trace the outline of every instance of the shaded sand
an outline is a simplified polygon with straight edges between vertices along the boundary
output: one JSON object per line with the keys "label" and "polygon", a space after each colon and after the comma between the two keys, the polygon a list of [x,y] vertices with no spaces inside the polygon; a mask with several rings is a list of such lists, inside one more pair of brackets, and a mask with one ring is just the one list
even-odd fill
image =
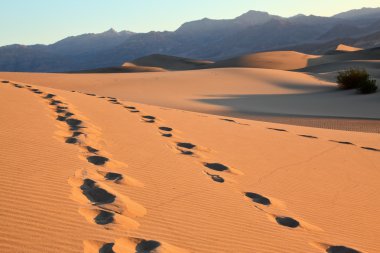
{"label": "shaded sand", "polygon": [[[0,84],[1,116],[0,132],[1,150],[0,170],[2,174],[0,186],[2,201],[0,213],[4,220],[1,224],[0,248],[5,252],[159,252],[170,253],[193,252],[207,253],[234,252],[299,252],[322,253],[329,249],[351,248],[361,252],[374,253],[380,250],[378,211],[380,207],[378,180],[380,159],[380,136],[376,134],[337,131],[259,122],[163,108],[124,101],[117,96],[113,98],[101,98],[94,93],[85,94],[36,86],[27,89],[22,85]],[[76,136],[78,143],[65,143],[68,136]],[[57,116],[65,117],[64,121],[57,120]]]}
{"label": "shaded sand", "polygon": [[[214,62],[205,60],[199,60],[186,58],[167,55],[153,54],[136,59],[132,61],[132,63],[141,66],[145,66],[156,67],[165,69],[170,70],[183,70],[196,69],[210,66]],[[125,63],[126,65],[131,63]]]}
{"label": "shaded sand", "polygon": [[67,90],[74,90],[119,98],[141,103],[156,105],[165,107],[213,114],[239,117],[271,121],[275,120],[279,122],[328,128],[380,132],[379,121],[371,121],[374,126],[364,130],[362,121],[358,121],[352,129],[347,123],[337,124],[323,120],[330,117],[345,119],[380,119],[379,107],[380,99],[380,93],[363,96],[358,95],[353,91],[339,91],[334,83],[321,80],[327,76],[314,77],[308,74],[277,70],[244,68],[222,68],[216,69],[152,73],[112,74],[52,74],[30,73],[0,73],[0,78],[32,83]]}

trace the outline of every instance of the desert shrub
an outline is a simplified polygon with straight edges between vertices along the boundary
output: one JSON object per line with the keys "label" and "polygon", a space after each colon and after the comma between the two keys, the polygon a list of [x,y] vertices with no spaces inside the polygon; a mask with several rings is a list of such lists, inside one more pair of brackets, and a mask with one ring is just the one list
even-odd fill
{"label": "desert shrub", "polygon": [[362,69],[350,69],[338,73],[337,80],[338,86],[342,89],[355,89],[359,88],[361,83],[366,83],[369,79],[369,75],[366,70]]}
{"label": "desert shrub", "polygon": [[376,80],[369,80],[368,78],[368,80],[361,82],[359,87],[358,90],[360,93],[365,94],[375,93],[376,92],[378,88],[376,84]]}
{"label": "desert shrub", "polygon": [[378,88],[376,84],[376,80],[374,80],[370,79],[370,76],[366,70],[362,69],[350,69],[338,73],[337,80],[338,86],[342,89],[356,89],[362,94],[368,94],[376,92]]}

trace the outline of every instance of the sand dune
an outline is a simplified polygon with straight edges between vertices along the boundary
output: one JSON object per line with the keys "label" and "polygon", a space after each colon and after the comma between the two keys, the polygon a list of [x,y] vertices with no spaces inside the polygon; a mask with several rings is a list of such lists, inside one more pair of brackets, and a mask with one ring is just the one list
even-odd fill
{"label": "sand dune", "polygon": [[380,115],[376,109],[379,105],[379,93],[366,96],[357,96],[354,91],[338,91],[334,83],[325,81],[307,74],[287,71],[249,68],[219,68],[216,69],[150,73],[115,74],[49,74],[27,73],[0,73],[1,78],[30,83],[66,90],[76,90],[88,93],[94,93],[105,96],[118,97],[125,100],[177,109],[262,120],[331,128],[363,131],[380,132],[379,122],[376,120],[364,125],[370,129],[363,129],[363,124],[355,121],[329,122],[317,120],[318,118],[369,119],[379,119]]}
{"label": "sand dune", "polygon": [[346,45],[342,44],[339,44],[336,49],[337,51],[350,52],[364,50],[361,48],[359,48]]}
{"label": "sand dune", "polygon": [[130,73],[149,72],[161,72],[168,71],[164,69],[157,67],[141,66],[131,63],[124,63],[123,65],[119,67],[115,67],[101,68],[95,69],[85,70],[74,72],[72,73]]}
{"label": "sand dune", "polygon": [[97,94],[73,92],[35,85],[28,87],[26,83],[0,83],[1,115],[0,136],[2,157],[0,167],[2,171],[0,190],[3,202],[0,211],[4,221],[1,226],[0,246],[4,252],[159,252],[170,253],[193,252],[309,252],[313,253],[338,252],[378,252],[380,245],[377,236],[380,232],[377,211],[380,207],[378,182],[380,139],[379,134],[357,133],[284,125],[195,113],[124,101],[116,97],[105,97]]}
{"label": "sand dune", "polygon": [[256,53],[233,58],[217,62],[217,63],[210,65],[212,67],[235,67],[256,68],[273,69],[286,70],[290,70],[303,68],[307,66],[310,59],[314,59],[320,57],[315,55],[308,55],[293,51],[275,51],[271,52]]}

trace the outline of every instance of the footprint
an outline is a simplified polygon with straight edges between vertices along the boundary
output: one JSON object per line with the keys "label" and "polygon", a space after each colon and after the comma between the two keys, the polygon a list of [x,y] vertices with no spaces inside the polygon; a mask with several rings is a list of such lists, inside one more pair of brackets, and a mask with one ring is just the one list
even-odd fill
{"label": "footprint", "polygon": [[131,113],[139,113],[141,111],[137,110],[130,110]]}
{"label": "footprint", "polygon": [[77,130],[84,127],[81,127],[82,121],[77,119],[69,118],[70,119],[66,119],[66,123],[70,126],[70,130],[76,131]]}
{"label": "footprint", "polygon": [[360,253],[360,252],[354,249],[343,246],[331,246],[326,249],[326,252],[329,253]]}
{"label": "footprint", "polygon": [[98,215],[94,218],[95,223],[99,225],[106,225],[114,222],[114,218],[115,214],[113,213],[102,210],[101,210]]}
{"label": "footprint", "polygon": [[284,129],[274,128],[269,128],[267,129],[281,132],[288,132],[288,131]]}
{"label": "footprint", "polygon": [[267,198],[259,194],[251,192],[246,192],[245,195],[246,197],[250,198],[253,202],[261,204],[267,206],[271,205],[271,201]]}
{"label": "footprint", "polygon": [[283,216],[276,216],[275,219],[278,224],[284,226],[291,228],[296,228],[300,226],[300,223],[296,220],[292,218]]}
{"label": "footprint", "polygon": [[369,147],[360,147],[363,149],[371,151],[380,152],[380,149],[373,148]]}
{"label": "footprint", "polygon": [[89,162],[95,165],[100,166],[104,165],[105,163],[109,161],[109,159],[105,157],[101,156],[91,156],[87,157],[88,162]]}
{"label": "footprint", "polygon": [[223,118],[222,118],[219,120],[230,122],[236,123],[236,121],[231,119]]}
{"label": "footprint", "polygon": [[173,129],[169,127],[159,127],[159,129],[166,132],[170,132],[174,130]]}
{"label": "footprint", "polygon": [[148,116],[142,116],[143,120],[147,123],[155,123],[156,117],[147,115]]}
{"label": "footprint", "polygon": [[330,142],[333,142],[345,145],[356,145],[352,143],[347,141],[342,141],[330,140]]}
{"label": "footprint", "polygon": [[310,135],[298,135],[301,137],[309,138],[314,139],[318,139],[318,137]]}
{"label": "footprint", "polygon": [[57,95],[53,94],[50,93],[48,94],[42,98],[49,99],[50,99],[56,96]]}
{"label": "footprint", "polygon": [[114,202],[116,198],[116,196],[97,186],[95,181],[94,181],[90,179],[85,179],[80,187],[80,190],[81,188],[83,194],[93,203],[97,205],[108,204],[110,204]]}
{"label": "footprint", "polygon": [[109,172],[105,175],[105,179],[107,180],[116,182],[116,183],[122,180],[123,179],[123,175],[118,173],[110,172]]}
{"label": "footprint", "polygon": [[88,152],[95,154],[100,151],[90,146],[86,146],[85,148],[86,148]]}
{"label": "footprint", "polygon": [[99,253],[116,253],[113,251],[114,243],[108,243],[104,244],[99,250]]}
{"label": "footprint", "polygon": [[14,84],[14,87],[17,88],[24,88],[24,86],[18,84]]}
{"label": "footprint", "polygon": [[6,80],[4,80],[0,82],[3,82],[1,83],[7,84],[10,82]]}
{"label": "footprint", "polygon": [[66,139],[65,143],[70,144],[74,144],[78,143],[78,139],[73,137],[70,137],[66,138]]}
{"label": "footprint", "polygon": [[230,168],[224,165],[219,163],[204,163],[203,165],[208,168],[213,170],[221,172],[226,171],[230,170],[228,169]]}
{"label": "footprint", "polygon": [[66,121],[67,118],[63,116],[57,116],[56,120],[59,121],[63,122]]}
{"label": "footprint", "polygon": [[179,142],[178,144],[177,142],[177,147],[189,149],[193,149],[197,146],[191,143],[187,143]]}
{"label": "footprint", "polygon": [[85,95],[92,96],[96,96],[96,94],[89,93],[85,93]]}
{"label": "footprint", "polygon": [[50,103],[48,104],[53,105],[57,105],[62,104],[62,101],[58,100],[52,99]]}
{"label": "footprint", "polygon": [[225,182],[224,178],[221,177],[221,176],[214,174],[209,173],[205,171],[206,174],[211,177],[212,180],[218,183],[223,183]]}
{"label": "footprint", "polygon": [[73,131],[72,137],[77,137],[84,134],[83,132],[75,131],[74,133]]}
{"label": "footprint", "polygon": [[136,110],[136,107],[130,106],[123,106],[127,109],[132,110]]}
{"label": "footprint", "polygon": [[161,243],[157,241],[151,240],[146,240],[142,239],[136,246],[135,251],[136,249],[136,253],[153,253],[157,251],[155,250],[161,246]]}

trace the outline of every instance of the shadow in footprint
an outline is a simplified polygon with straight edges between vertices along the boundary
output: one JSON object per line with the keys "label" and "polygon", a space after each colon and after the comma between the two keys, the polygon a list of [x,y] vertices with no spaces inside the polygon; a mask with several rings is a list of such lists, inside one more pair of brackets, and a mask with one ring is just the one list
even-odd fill
{"label": "shadow in footprint", "polygon": [[229,122],[236,123],[236,121],[231,119],[221,118],[220,120]]}
{"label": "shadow in footprint", "polygon": [[380,152],[380,149],[373,148],[369,147],[360,147],[363,149],[371,151]]}
{"label": "shadow in footprint", "polygon": [[92,203],[97,204],[109,204],[114,202],[116,198],[116,196],[97,186],[95,181],[94,181],[90,179],[85,179],[83,183],[80,187],[83,193]]}
{"label": "shadow in footprint", "polygon": [[276,222],[280,225],[292,228],[296,228],[300,226],[300,223],[296,220],[292,218],[283,216],[278,216],[276,217],[275,218]]}
{"label": "shadow in footprint", "polygon": [[159,130],[169,132],[173,131],[173,129],[169,127],[159,127]]}
{"label": "shadow in footprint", "polygon": [[99,253],[116,253],[113,250],[114,243],[107,243],[105,244],[99,249]]}
{"label": "shadow in footprint", "polygon": [[74,133],[73,131],[72,137],[77,137],[85,133],[81,132],[75,131]]}
{"label": "shadow in footprint", "polygon": [[95,165],[99,166],[104,165],[107,161],[108,163],[109,159],[105,157],[101,156],[91,156],[87,157],[88,162],[89,162]]}
{"label": "shadow in footprint", "polygon": [[132,110],[136,110],[136,107],[130,106],[123,106],[127,109]]}
{"label": "shadow in footprint", "polygon": [[298,135],[301,137],[313,139],[318,139],[318,137],[310,135]]}
{"label": "shadow in footprint", "polygon": [[106,225],[114,222],[114,213],[109,212],[105,211],[102,210],[94,219],[95,223],[99,225]]}
{"label": "shadow in footprint", "polygon": [[50,103],[48,104],[53,105],[57,105],[62,104],[62,101],[52,99]]}
{"label": "shadow in footprint", "polygon": [[96,149],[91,147],[92,146],[86,146],[86,148],[88,152],[96,154],[99,150]]}
{"label": "shadow in footprint", "polygon": [[157,248],[161,246],[161,243],[157,241],[151,240],[141,240],[136,246],[135,251],[136,249],[136,253],[154,253]]}
{"label": "shadow in footprint", "polygon": [[141,111],[137,110],[130,110],[131,113],[139,113]]}
{"label": "shadow in footprint", "polygon": [[81,126],[82,122],[81,120],[69,118],[70,119],[66,119],[66,123],[70,126],[70,129],[75,131],[76,130],[81,129],[79,128],[84,128]]}
{"label": "shadow in footprint", "polygon": [[78,143],[78,139],[73,137],[70,137],[66,138],[66,139],[65,143],[70,144],[74,144]]}
{"label": "shadow in footprint", "polygon": [[282,132],[288,132],[288,131],[284,129],[274,128],[267,128],[270,130]]}
{"label": "shadow in footprint", "polygon": [[246,197],[250,198],[253,202],[264,205],[268,206],[271,205],[271,201],[267,198],[259,194],[251,192],[246,192],[245,195]]}
{"label": "shadow in footprint", "polygon": [[162,134],[163,137],[165,137],[169,138],[173,136],[171,133],[167,133],[169,134]]}
{"label": "shadow in footprint", "polygon": [[211,177],[212,180],[218,183],[223,183],[225,182],[224,178],[223,178],[220,176],[215,174],[211,174],[207,172],[206,173],[207,175]]}
{"label": "shadow in footprint", "polygon": [[10,82],[6,80],[3,80],[2,83],[7,84]]}
{"label": "shadow in footprint", "polygon": [[45,96],[43,97],[46,99],[50,99],[56,96],[57,95],[53,94],[50,93]]}
{"label": "shadow in footprint", "polygon": [[350,248],[343,246],[331,246],[325,250],[327,251],[325,252],[330,253],[360,253],[360,252],[351,248]]}
{"label": "shadow in footprint", "polygon": [[332,142],[345,145],[356,145],[352,143],[347,141],[342,141],[330,140],[330,142]]}
{"label": "shadow in footprint", "polygon": [[117,182],[121,181],[123,178],[122,174],[111,172],[109,172],[105,175],[105,179],[108,180],[112,181]]}
{"label": "shadow in footprint", "polygon": [[56,120],[59,121],[64,122],[62,121],[66,121],[67,118],[64,116],[57,116]]}
{"label": "shadow in footprint", "polygon": [[181,143],[177,143],[177,146],[181,148],[192,149],[193,149],[197,146],[191,143],[185,143],[179,142]]}
{"label": "shadow in footprint", "polygon": [[221,172],[224,171],[228,171],[229,169],[228,167],[222,164],[218,163],[204,163],[204,166],[210,169]]}

